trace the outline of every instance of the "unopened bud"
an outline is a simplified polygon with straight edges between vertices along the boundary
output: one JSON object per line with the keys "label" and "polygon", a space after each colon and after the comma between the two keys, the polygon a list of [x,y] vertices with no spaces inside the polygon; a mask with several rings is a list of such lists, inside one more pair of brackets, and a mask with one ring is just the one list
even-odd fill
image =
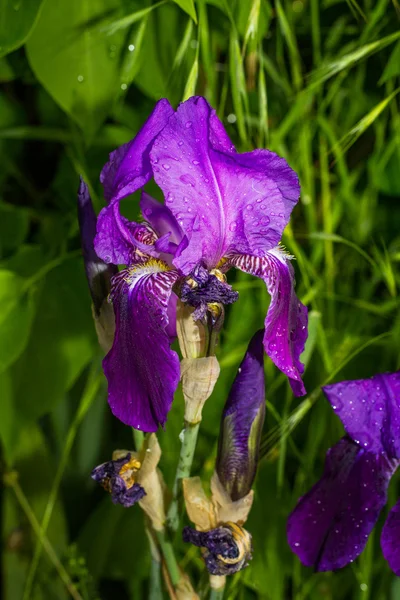
{"label": "unopened bud", "polygon": [[233,501],[243,498],[250,492],[256,473],[258,463],[260,439],[265,415],[265,385],[263,359],[264,352],[263,345],[263,338],[264,330],[260,330],[253,336],[230,391],[222,416],[221,423],[216,468],[220,482]]}
{"label": "unopened bud", "polygon": [[112,345],[114,336],[115,326],[115,322],[114,313],[111,305],[106,301],[111,288],[111,278],[119,271],[115,265],[108,264],[101,260],[97,255],[94,248],[94,240],[96,233],[96,217],[91,200],[88,187],[81,177],[78,193],[78,217],[80,230],[82,249],[86,275],[93,304],[93,314],[100,344],[104,351],[108,352]]}

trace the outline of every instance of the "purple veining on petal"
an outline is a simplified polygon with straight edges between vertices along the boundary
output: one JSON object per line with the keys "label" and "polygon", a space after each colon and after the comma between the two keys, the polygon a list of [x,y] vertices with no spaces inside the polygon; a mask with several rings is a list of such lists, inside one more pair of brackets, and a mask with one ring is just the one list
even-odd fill
{"label": "purple veining on petal", "polygon": [[145,490],[138,484],[128,480],[131,476],[135,469],[129,464],[132,460],[131,454],[127,453],[124,457],[116,460],[112,460],[102,464],[93,469],[91,476],[94,480],[100,483],[107,491],[111,493],[111,497],[114,504],[120,504],[126,507],[130,507],[143,498],[146,494]]}
{"label": "purple veining on petal", "polygon": [[[251,538],[249,534],[236,525],[234,525],[234,530],[229,523],[205,532],[198,531],[189,527],[185,527],[182,533],[184,542],[193,544],[198,547],[204,548],[203,555],[207,569],[210,574],[221,576],[234,574],[247,566],[252,557]],[[245,533],[247,547],[245,552],[241,552],[234,535],[235,529]]]}
{"label": "purple veining on petal", "polygon": [[100,309],[110,290],[112,276],[116,274],[117,270],[115,266],[107,264],[98,257],[94,249],[94,238],[96,234],[96,217],[91,200],[88,187],[81,177],[78,195],[78,215],[80,230],[83,255],[86,274],[95,311],[99,314]]}
{"label": "purple veining on petal", "polygon": [[288,542],[292,550],[306,566],[312,566],[319,571],[325,571],[339,569],[351,562],[361,553],[387,499],[387,488],[391,477],[397,465],[390,461],[383,455],[376,455],[361,448],[346,436],[327,452],[324,473],[322,477],[306,495],[302,497],[289,518],[287,528]]}
{"label": "purple veining on petal", "polygon": [[163,236],[168,233],[170,233],[169,241],[178,245],[181,242],[183,235],[182,231],[177,221],[169,208],[164,204],[162,204],[145,192],[143,191],[141,196],[140,205],[143,217],[152,227],[159,237]]}
{"label": "purple veining on petal", "polygon": [[400,534],[400,499],[392,508],[390,511],[381,533],[381,545],[383,554],[393,572],[398,576],[400,576],[400,548],[399,544]]}
{"label": "purple veining on petal", "polygon": [[281,371],[287,375],[290,384],[295,395],[300,396],[306,393],[301,377],[304,367],[300,360],[300,356],[304,350],[307,334],[308,312],[306,307],[298,300],[294,290],[295,281],[293,268],[285,254],[280,249],[276,249],[262,258],[248,255],[234,255],[229,257],[229,264],[263,279],[271,296],[271,300],[265,321],[264,349],[267,354]]}
{"label": "purple veining on petal", "polygon": [[259,330],[252,338],[232,386],[222,414],[216,468],[219,479],[234,502],[248,494],[252,486],[256,474],[259,452],[259,445],[265,414],[265,389],[264,366],[263,362],[264,352],[263,344],[264,330]]}
{"label": "purple veining on petal", "polygon": [[168,328],[168,309],[173,285],[178,277],[177,271],[162,271],[158,264],[150,263],[120,272],[113,280],[112,299],[116,316],[116,332],[113,347],[103,361],[103,368],[108,381],[108,396],[111,409],[114,415],[126,424],[148,432],[156,431],[159,425],[165,423],[180,376],[179,359],[177,354],[170,349],[170,336],[171,332]]}
{"label": "purple veining on petal", "polygon": [[278,244],[291,212],[299,197],[299,186],[297,176],[282,158],[267,150],[260,150],[245,154],[237,154],[215,112],[202,97],[193,97],[180,105],[156,140],[150,154],[156,181],[165,194],[166,202],[189,240],[188,246],[173,263],[187,275],[202,259],[209,268],[214,267],[227,252],[253,253],[263,254]]}
{"label": "purple veining on petal", "polygon": [[379,374],[369,379],[346,381],[326,386],[323,389],[334,410],[341,420],[347,432],[353,440],[366,449],[375,453],[384,453],[390,458],[400,458],[400,371],[394,373]]}

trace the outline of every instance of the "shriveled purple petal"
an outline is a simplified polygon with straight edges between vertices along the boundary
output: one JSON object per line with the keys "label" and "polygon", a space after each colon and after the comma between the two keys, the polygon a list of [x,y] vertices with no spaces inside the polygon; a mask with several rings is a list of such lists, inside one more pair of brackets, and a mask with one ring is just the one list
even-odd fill
{"label": "shriveled purple petal", "polygon": [[229,264],[264,280],[271,298],[270,304],[265,321],[264,348],[266,353],[280,370],[287,375],[294,394],[300,396],[306,393],[301,377],[304,367],[299,358],[304,349],[308,333],[308,310],[297,298],[294,288],[295,282],[293,269],[287,256],[279,248],[269,252],[263,258],[247,255],[234,255],[229,257]]}
{"label": "shriveled purple petal", "polygon": [[239,294],[225,281],[223,281],[210,272],[201,264],[198,264],[190,274],[190,278],[184,282],[181,288],[180,297],[182,301],[196,308],[193,314],[193,319],[198,320],[204,318],[209,303],[231,304],[237,301]]}
{"label": "shriveled purple petal", "polygon": [[106,262],[111,262],[115,264],[127,264],[129,260],[132,238],[129,222],[119,214],[119,200],[133,193],[145,185],[152,176],[152,170],[150,162],[149,153],[155,138],[166,124],[173,111],[167,99],[162,99],[156,105],[151,115],[133,140],[110,154],[110,160],[104,167],[100,176],[104,189],[105,198],[109,203],[99,214],[95,244],[96,253]]}
{"label": "shriveled purple petal", "polygon": [[191,543],[196,546],[204,548],[203,556],[207,568],[210,574],[221,576],[234,574],[247,566],[252,557],[251,535],[241,527],[232,523],[228,523],[214,529],[204,532],[197,531],[189,527],[185,527],[182,533],[184,542]]}
{"label": "shriveled purple petal", "polygon": [[278,244],[291,212],[299,197],[299,186],[297,176],[284,160],[268,150],[259,150],[244,154],[237,154],[215,112],[203,97],[194,97],[181,104],[158,137],[150,153],[155,179],[165,194],[166,202],[190,241],[188,246],[173,263],[187,275],[202,258],[208,268],[214,267],[225,254],[234,252],[261,255]]}
{"label": "shriveled purple petal", "polygon": [[383,555],[388,562],[390,567],[397,576],[400,576],[400,547],[399,543],[400,537],[400,499],[390,511],[381,533],[381,544]]}
{"label": "shriveled purple petal", "polygon": [[362,380],[346,381],[326,386],[323,389],[334,410],[341,420],[347,432],[352,439],[371,452],[378,453],[384,452],[390,458],[400,458],[400,371],[394,373],[379,374],[369,379]]}
{"label": "shriveled purple petal", "polygon": [[165,267],[158,261],[152,260],[145,264],[122,271],[113,279],[112,300],[116,317],[116,331],[113,347],[103,361],[103,368],[108,381],[108,399],[113,414],[126,424],[147,432],[157,431],[159,425],[165,423],[180,376],[179,357],[171,348],[168,327],[168,308],[173,285],[178,277],[177,271],[164,271]]}
{"label": "shriveled purple petal", "polygon": [[396,466],[383,455],[375,455],[361,448],[346,436],[327,452],[324,473],[322,477],[306,495],[302,497],[289,518],[287,528],[288,542],[292,550],[306,566],[312,566],[319,571],[335,570],[343,567],[352,561],[361,553],[387,499],[387,487]]}
{"label": "shriveled purple petal", "polygon": [[144,489],[139,484],[134,482],[131,475],[136,471],[135,466],[136,461],[132,458],[129,452],[124,457],[104,463],[93,469],[91,476],[94,480],[100,483],[111,495],[112,500],[114,504],[120,504],[128,508],[143,498],[146,493]]}
{"label": "shriveled purple petal", "polygon": [[260,330],[253,336],[232,386],[222,414],[216,468],[219,479],[233,501],[237,500],[247,495],[251,488],[255,477],[258,461],[260,440],[265,414],[265,383],[263,359],[264,355],[263,342],[264,330]]}
{"label": "shriveled purple petal", "polygon": [[86,274],[93,303],[96,314],[99,314],[100,309],[110,290],[112,276],[116,274],[117,268],[113,265],[108,265],[98,257],[94,249],[94,240],[96,233],[96,223],[97,219],[93,207],[88,187],[81,177],[78,193],[78,215],[84,263]]}

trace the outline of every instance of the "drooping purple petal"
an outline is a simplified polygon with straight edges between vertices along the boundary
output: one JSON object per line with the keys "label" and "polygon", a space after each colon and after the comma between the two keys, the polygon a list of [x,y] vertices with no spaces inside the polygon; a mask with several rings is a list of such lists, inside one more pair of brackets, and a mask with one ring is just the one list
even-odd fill
{"label": "drooping purple petal", "polygon": [[314,567],[317,571],[325,571],[339,569],[351,562],[361,553],[387,499],[387,488],[395,467],[385,456],[373,454],[361,448],[346,436],[327,452],[324,473],[322,477],[306,495],[302,497],[289,518],[287,528],[288,542],[292,551],[298,555],[303,564]]}
{"label": "drooping purple petal", "polygon": [[148,432],[156,431],[159,425],[165,423],[179,380],[180,372],[178,355],[170,349],[170,340],[168,328],[168,308],[173,285],[178,277],[177,271],[164,271],[162,264],[152,260],[145,264],[122,271],[113,279],[112,300],[116,317],[116,331],[113,347],[103,361],[103,368],[108,381],[108,399],[113,414],[126,424]]}
{"label": "drooping purple petal", "polygon": [[86,274],[93,303],[96,314],[99,314],[101,307],[109,292],[111,287],[111,277],[116,274],[117,270],[115,266],[107,264],[98,257],[94,249],[94,240],[96,233],[96,217],[91,200],[88,187],[81,177],[78,193],[78,215],[84,263]]}
{"label": "drooping purple petal", "polygon": [[240,499],[248,494],[252,486],[256,474],[259,452],[259,445],[265,414],[265,383],[263,359],[264,355],[263,342],[264,330],[260,330],[253,336],[232,386],[222,415],[216,466],[219,479],[233,501]]}
{"label": "drooping purple petal", "polygon": [[116,460],[112,460],[102,464],[93,469],[91,476],[94,480],[100,483],[111,495],[112,500],[114,504],[120,504],[126,507],[130,507],[143,498],[146,494],[145,489],[139,484],[134,482],[133,476],[140,465],[128,452],[125,456]]}
{"label": "drooping purple petal", "polygon": [[291,212],[299,197],[299,186],[297,176],[282,158],[267,150],[259,150],[244,154],[237,154],[216,114],[204,98],[194,97],[181,104],[158,137],[150,153],[155,179],[165,194],[166,202],[190,241],[188,246],[173,263],[187,275],[202,258],[208,267],[214,267],[225,254],[235,252],[262,255],[278,244]]}
{"label": "drooping purple petal", "polygon": [[352,439],[371,452],[378,453],[384,452],[389,458],[400,458],[400,371],[394,373],[379,374],[369,379],[362,380],[346,381],[326,386],[323,389],[334,410],[341,420],[347,432]]}
{"label": "drooping purple petal", "polygon": [[132,236],[127,220],[122,217],[119,212],[119,200],[141,188],[152,178],[152,168],[150,162],[149,153],[155,138],[166,124],[173,112],[168,100],[162,99],[156,105],[151,115],[133,140],[110,154],[110,160],[104,167],[101,173],[100,178],[104,188],[105,197],[109,204],[99,214],[95,244],[96,253],[106,262],[111,262],[115,264],[126,264],[129,260],[130,248],[132,244]]}
{"label": "drooping purple petal", "polygon": [[399,543],[400,537],[400,499],[390,511],[381,533],[381,544],[383,555],[388,562],[390,567],[397,576],[400,576],[400,547]]}
{"label": "drooping purple petal", "polygon": [[204,548],[203,555],[207,569],[210,574],[220,576],[231,575],[246,567],[252,558],[252,550],[251,537],[249,533],[237,524],[228,523],[205,532],[198,531],[189,527],[185,527],[182,533],[184,542],[193,544],[193,545]]}
{"label": "drooping purple petal", "polygon": [[301,377],[304,367],[299,358],[304,349],[307,336],[308,313],[307,309],[297,298],[294,288],[295,283],[293,267],[285,254],[279,249],[275,249],[262,258],[248,255],[234,255],[229,257],[229,264],[264,280],[271,298],[270,304],[265,321],[264,348],[266,353],[280,370],[287,375],[294,394],[300,396],[306,393]]}

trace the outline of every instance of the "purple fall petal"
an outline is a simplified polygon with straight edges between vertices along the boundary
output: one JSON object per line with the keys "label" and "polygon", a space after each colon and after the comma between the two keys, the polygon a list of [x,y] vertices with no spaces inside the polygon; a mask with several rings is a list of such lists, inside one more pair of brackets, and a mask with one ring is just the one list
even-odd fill
{"label": "purple fall petal", "polygon": [[400,371],[392,374],[379,374],[369,379],[362,380],[346,381],[326,386],[323,389],[334,410],[341,420],[349,436],[367,450],[374,453],[384,453],[390,458],[400,458]]}
{"label": "purple fall petal", "polygon": [[237,154],[215,112],[203,97],[194,97],[181,104],[157,138],[150,153],[155,179],[165,194],[166,202],[189,240],[189,245],[174,261],[175,265],[187,275],[202,259],[209,268],[215,267],[223,256],[229,252],[251,253],[261,255],[278,244],[291,212],[299,197],[299,186],[297,177],[284,160],[268,150],[260,150],[245,154]]}
{"label": "purple fall petal", "polygon": [[381,533],[381,544],[383,555],[388,562],[390,567],[397,576],[400,576],[400,548],[399,544],[400,536],[400,499],[390,511]]}
{"label": "purple fall petal", "polygon": [[301,377],[304,367],[299,358],[304,349],[308,333],[307,327],[308,319],[308,310],[298,299],[294,290],[295,281],[293,268],[285,254],[280,249],[275,249],[262,258],[248,255],[234,255],[229,257],[229,264],[264,280],[271,298],[270,304],[265,321],[264,348],[266,353],[280,370],[287,375],[294,394],[300,396],[306,393]]}
{"label": "purple fall petal", "polygon": [[152,170],[150,162],[149,153],[155,138],[166,124],[173,111],[168,101],[164,99],[158,102],[149,118],[134,139],[110,154],[110,160],[104,167],[99,177],[104,187],[105,197],[109,203],[99,214],[95,244],[96,253],[106,262],[111,262],[115,264],[129,264],[132,242],[132,236],[128,221],[119,214],[119,200],[133,193],[144,186],[152,176]]}
{"label": "purple fall petal", "polygon": [[259,445],[265,414],[265,384],[263,359],[264,355],[263,342],[264,330],[260,330],[253,336],[232,386],[222,415],[219,439],[216,468],[219,479],[233,501],[240,499],[248,494],[252,486],[256,473],[259,451]]}
{"label": "purple fall petal", "polygon": [[288,542],[292,551],[298,555],[303,564],[314,567],[318,571],[336,570],[343,567],[352,561],[361,553],[387,499],[387,488],[391,477],[397,465],[390,462],[385,456],[373,454],[362,449],[346,436],[327,452],[324,474],[317,484],[301,499],[289,518],[287,528]]}
{"label": "purple fall petal", "polygon": [[117,271],[117,267],[105,263],[98,257],[94,249],[94,240],[96,233],[96,223],[97,219],[93,207],[87,185],[81,177],[78,193],[78,215],[83,255],[86,274],[93,303],[96,313],[99,314],[100,309],[110,290],[112,277]]}
{"label": "purple fall petal", "polygon": [[116,331],[113,347],[103,361],[103,368],[108,381],[109,404],[114,415],[126,424],[147,432],[152,432],[165,423],[179,381],[180,371],[178,354],[170,349],[170,340],[168,328],[168,308],[173,286],[179,274],[175,271],[163,271],[153,260],[148,263],[122,271],[113,279],[112,299],[116,316]]}

